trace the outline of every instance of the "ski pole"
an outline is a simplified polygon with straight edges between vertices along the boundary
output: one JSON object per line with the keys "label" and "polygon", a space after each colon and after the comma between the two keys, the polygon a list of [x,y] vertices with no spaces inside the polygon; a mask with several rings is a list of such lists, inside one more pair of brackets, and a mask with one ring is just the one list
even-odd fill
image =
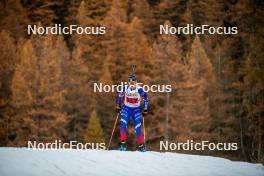
{"label": "ski pole", "polygon": [[112,138],[115,130],[117,121],[119,117],[119,112],[116,117],[115,122],[113,127],[112,132],[108,145],[107,150],[109,150]]}
{"label": "ski pole", "polygon": [[142,119],[143,127],[143,135],[145,147],[146,149],[146,133],[144,119],[144,115]]}

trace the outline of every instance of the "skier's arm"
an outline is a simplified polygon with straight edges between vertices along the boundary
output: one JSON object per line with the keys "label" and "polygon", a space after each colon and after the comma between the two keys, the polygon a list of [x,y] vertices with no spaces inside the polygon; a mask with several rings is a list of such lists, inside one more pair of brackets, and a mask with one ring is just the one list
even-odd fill
{"label": "skier's arm", "polygon": [[144,88],[140,88],[139,91],[140,96],[143,97],[144,102],[143,106],[145,112],[146,111],[148,110],[148,106],[149,102],[147,94],[143,89]]}
{"label": "skier's arm", "polygon": [[123,88],[121,92],[119,94],[117,98],[117,102],[116,107],[120,109],[121,105],[122,107],[123,100],[125,93],[125,88]]}

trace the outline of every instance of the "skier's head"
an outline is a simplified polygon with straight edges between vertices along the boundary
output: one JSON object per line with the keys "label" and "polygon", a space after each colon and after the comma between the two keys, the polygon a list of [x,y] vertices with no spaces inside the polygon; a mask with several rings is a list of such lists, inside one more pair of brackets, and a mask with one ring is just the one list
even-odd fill
{"label": "skier's head", "polygon": [[128,82],[129,86],[134,87],[136,87],[137,79],[136,81],[136,76],[133,74],[131,74],[128,78]]}

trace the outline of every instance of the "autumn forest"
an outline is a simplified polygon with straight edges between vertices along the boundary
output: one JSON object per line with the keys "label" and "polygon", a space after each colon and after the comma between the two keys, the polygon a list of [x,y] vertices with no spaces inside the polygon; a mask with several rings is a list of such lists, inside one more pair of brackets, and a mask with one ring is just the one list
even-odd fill
{"label": "autumn forest", "polygon": [[[38,141],[47,142],[57,140],[67,141],[74,140],[81,142],[108,142],[116,115],[115,111],[117,92],[93,92],[93,83],[116,84],[127,80],[132,64],[136,65],[136,75],[139,81],[148,85],[156,84],[172,86],[172,92],[166,93],[148,92],[150,105],[148,114],[145,118],[146,128],[146,144],[148,150],[159,151],[159,142],[165,140],[173,142],[190,140],[197,141],[207,140],[213,142],[238,142],[238,151],[183,151],[187,153],[221,156],[230,159],[264,163],[264,35],[264,3],[260,0],[138,0],[33,0],[2,0],[0,4],[0,146],[12,146],[25,147],[28,141]],[[36,24],[44,26],[76,24],[80,26],[106,26],[105,35],[27,35],[27,24]],[[159,27],[163,24],[170,26],[183,26],[187,24],[201,25],[206,24],[213,26],[238,27],[238,34],[234,35],[183,35],[159,35]],[[128,134],[128,144],[130,151],[136,148],[136,143],[133,125],[129,125]],[[116,149],[119,144],[119,132],[114,133],[111,149]]]}

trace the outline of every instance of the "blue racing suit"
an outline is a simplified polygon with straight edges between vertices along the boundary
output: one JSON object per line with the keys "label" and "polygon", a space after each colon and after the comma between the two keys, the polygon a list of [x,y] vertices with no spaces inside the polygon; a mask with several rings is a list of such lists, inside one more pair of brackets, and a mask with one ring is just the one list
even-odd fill
{"label": "blue racing suit", "polygon": [[142,87],[138,86],[133,87],[131,86],[125,85],[127,86],[124,86],[122,91],[119,94],[117,101],[117,106],[122,106],[120,116],[121,114],[120,123],[120,133],[121,141],[126,141],[126,133],[127,125],[131,117],[132,117],[133,122],[137,139],[139,145],[143,143],[144,140],[143,137],[141,129],[142,123],[142,114],[141,99],[143,98],[144,103],[143,104],[144,111],[148,109],[148,98]]}

